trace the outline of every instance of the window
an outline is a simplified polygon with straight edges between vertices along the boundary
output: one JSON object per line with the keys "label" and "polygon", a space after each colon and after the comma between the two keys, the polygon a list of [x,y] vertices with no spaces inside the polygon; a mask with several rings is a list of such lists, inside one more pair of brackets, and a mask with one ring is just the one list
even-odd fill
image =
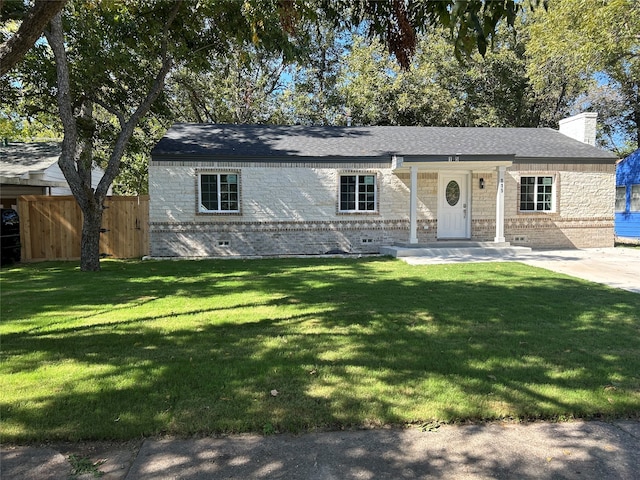
{"label": "window", "polygon": [[206,213],[212,212],[239,213],[239,175],[235,173],[227,173],[215,174],[203,173],[199,175],[199,211]]}
{"label": "window", "polygon": [[376,175],[343,175],[340,177],[339,212],[372,212],[376,211]]}
{"label": "window", "polygon": [[626,209],[626,186],[616,186],[615,207],[615,212],[624,212]]}
{"label": "window", "polygon": [[630,210],[633,211],[640,211],[640,184],[635,184],[637,185],[631,185],[631,191]]}
{"label": "window", "polygon": [[550,212],[555,211],[555,183],[552,176],[532,176],[530,177],[521,177],[520,188],[520,211],[527,211]]}

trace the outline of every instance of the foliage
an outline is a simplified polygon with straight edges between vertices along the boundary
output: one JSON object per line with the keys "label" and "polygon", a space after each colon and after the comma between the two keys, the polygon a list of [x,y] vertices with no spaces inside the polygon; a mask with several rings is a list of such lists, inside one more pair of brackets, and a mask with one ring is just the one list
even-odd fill
{"label": "foliage", "polygon": [[299,61],[290,69],[291,77],[287,85],[277,92],[276,100],[280,116],[279,123],[314,125],[346,125],[346,116],[342,99],[338,91],[337,79],[344,51],[344,45],[350,41],[350,34],[345,31],[336,31],[327,20],[319,18],[312,22],[308,22],[305,42],[302,46],[302,54]]}
{"label": "foliage", "polygon": [[85,479],[88,475],[92,478],[99,478],[103,476],[104,472],[100,471],[98,467],[106,461],[104,460],[99,460],[98,462],[94,462],[90,459],[86,457],[81,457],[72,453],[68,458],[72,468],[72,473],[69,478],[69,480],[79,479],[82,475]]}
{"label": "foliage", "polygon": [[481,55],[485,54],[494,32],[499,23],[503,21],[510,25],[514,24],[517,13],[527,7],[535,7],[546,4],[546,0],[529,0],[525,2],[509,0],[476,0],[472,1],[442,0],[436,2],[415,0],[406,1],[396,0],[374,2],[343,0],[333,0],[326,9],[329,18],[338,17],[350,11],[346,25],[357,27],[363,23],[368,27],[369,37],[381,40],[403,69],[408,69],[417,46],[418,37],[436,26],[442,26],[448,29],[453,42],[453,51],[458,59],[477,50]]}
{"label": "foliage", "polygon": [[402,71],[385,52],[381,44],[356,37],[345,59],[340,78],[340,91],[357,124],[456,126],[492,126],[505,127],[538,126],[542,114],[536,106],[532,88],[526,74],[523,44],[504,29],[496,39],[495,48],[483,57],[478,54],[468,57],[461,62],[451,55],[451,44],[446,31],[435,29],[420,40],[410,70]]}
{"label": "foliage", "polygon": [[[121,159],[120,172],[114,180],[113,191],[115,195],[127,195],[131,196],[148,194],[148,174],[149,152],[164,134],[169,126],[169,119],[159,115],[143,119],[136,128],[127,146],[125,153]],[[106,166],[107,158],[105,149],[102,156],[96,160],[99,165]],[[96,151],[97,155],[101,152]]]}
{"label": "foliage", "polygon": [[[193,3],[148,0],[134,4],[121,1],[101,3],[89,1],[71,3],[65,14],[66,43],[69,50],[71,104],[77,105],[78,99],[83,99],[85,116],[91,111],[91,118],[84,118],[79,133],[95,143],[95,152],[89,153],[92,147],[85,145],[85,162],[94,161],[108,167],[105,184],[110,182],[122,156],[139,157],[140,152],[133,149],[120,137],[126,148],[116,146],[129,106],[141,106],[157,70],[162,41],[171,48],[162,56],[175,62],[180,73],[172,75],[173,85],[181,85],[170,96],[183,110],[179,116],[186,119],[243,122],[267,121],[272,122],[333,123],[342,115],[335,91],[336,55],[333,33],[337,27],[366,25],[370,33],[384,41],[402,65],[406,66],[415,46],[416,33],[433,23],[443,23],[454,35],[456,52],[469,52],[476,47],[483,53],[494,28],[502,18],[511,23],[520,5],[516,2],[477,1],[463,5],[458,2],[366,2],[354,4],[340,0],[321,2],[226,1]],[[52,113],[50,97],[56,77],[50,61],[50,55],[39,43],[33,50],[40,65],[31,64],[17,73],[17,77],[5,83],[5,91],[13,94],[20,89],[33,89],[34,93],[21,101],[24,107],[3,112],[3,134],[29,138],[34,111]],[[273,102],[273,93],[280,89],[278,74],[298,52],[310,45],[320,50],[307,49],[306,67],[296,69],[294,86]],[[172,25],[165,31],[167,15],[172,8],[190,21]],[[196,73],[211,67],[214,72],[209,79],[196,77]],[[213,99],[213,112],[201,97]],[[289,41],[292,35],[301,40],[300,45]],[[264,68],[253,68],[260,63]]]}
{"label": "foliage", "polygon": [[2,76],[17,64],[38,39],[46,25],[64,6],[68,0],[35,0],[32,6],[27,7],[27,2],[18,1],[0,2],[0,17],[3,23],[9,24],[12,20],[21,19],[20,25],[15,30],[9,33],[8,29],[2,28],[0,35],[0,76]]}
{"label": "foliage", "polygon": [[582,105],[589,105],[606,113],[602,117],[604,138],[600,140],[611,148],[615,148],[615,141],[612,137],[616,127],[621,127],[626,140],[638,147],[640,139],[640,104],[638,95],[640,83],[640,3],[634,0],[619,0],[604,2],[597,0],[558,0],[551,3],[547,13],[537,12],[532,16],[531,37],[527,50],[530,58],[529,72],[538,92],[550,89],[560,92],[558,102],[563,103],[563,97],[574,98],[579,94],[585,94],[585,100]]}
{"label": "foliage", "polygon": [[0,78],[0,95],[2,99],[0,106],[0,137],[10,140],[31,141],[43,139],[60,139],[62,135],[62,127],[56,105],[52,100],[52,88],[55,83],[55,71],[50,62],[50,54],[45,44],[39,43],[33,47],[18,68],[12,70]]}
{"label": "foliage", "polygon": [[[285,57],[293,54],[287,31],[282,26],[283,11],[272,2],[174,2],[159,0],[148,0],[144,2],[73,3],[65,15],[66,38],[60,20],[54,21],[47,35],[48,42],[54,52],[57,75],[56,86],[59,110],[64,129],[60,166],[83,212],[83,227],[81,251],[82,270],[99,270],[99,233],[104,197],[120,170],[122,159],[136,129],[149,113],[157,113],[166,75],[176,66],[193,69],[206,68],[209,55],[225,52],[228,44],[250,42],[262,45],[265,49],[280,51]],[[90,166],[101,151],[104,152],[105,173],[95,189],[91,190]],[[176,18],[188,18],[189,22],[178,22]]]}
{"label": "foliage", "polygon": [[105,260],[102,273],[82,272],[71,263],[27,264],[1,270],[0,306],[2,345],[0,369],[0,433],[4,441],[103,439],[131,439],[143,435],[248,432],[266,433],[393,424],[424,425],[469,420],[637,416],[640,411],[639,296],[516,263],[413,266],[387,258],[307,259],[138,262]]}
{"label": "foliage", "polygon": [[213,57],[209,61],[211,66],[207,71],[199,72],[184,68],[174,73],[168,81],[170,105],[177,121],[223,123],[265,123],[270,122],[274,107],[271,101],[275,90],[280,87],[282,74],[288,64],[282,52],[270,52],[256,45],[230,43],[227,54]]}

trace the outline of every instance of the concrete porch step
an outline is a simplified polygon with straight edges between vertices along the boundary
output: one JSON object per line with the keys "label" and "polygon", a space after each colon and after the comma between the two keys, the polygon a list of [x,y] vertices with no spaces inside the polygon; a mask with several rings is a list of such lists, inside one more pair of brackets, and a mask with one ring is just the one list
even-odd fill
{"label": "concrete porch step", "polygon": [[382,246],[380,249],[380,255],[387,255],[395,257],[422,257],[443,258],[454,257],[461,258],[488,257],[503,258],[516,256],[520,254],[532,252],[530,247],[511,246],[508,242],[501,243],[489,242],[439,242],[435,244],[425,244]]}

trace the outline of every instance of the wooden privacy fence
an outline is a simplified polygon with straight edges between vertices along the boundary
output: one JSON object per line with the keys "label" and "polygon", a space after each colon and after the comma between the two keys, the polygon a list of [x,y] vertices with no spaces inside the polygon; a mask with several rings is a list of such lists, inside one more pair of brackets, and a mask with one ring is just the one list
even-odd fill
{"label": "wooden privacy fence", "polygon": [[[74,196],[45,196],[25,195],[18,198],[18,212],[20,219],[20,227],[22,247],[22,261],[49,260],[67,260],[80,258],[80,248],[82,225],[82,214]],[[149,213],[149,196],[138,197],[107,197],[103,217],[100,244],[100,253],[111,258],[130,258],[141,257],[149,253],[148,221]]]}

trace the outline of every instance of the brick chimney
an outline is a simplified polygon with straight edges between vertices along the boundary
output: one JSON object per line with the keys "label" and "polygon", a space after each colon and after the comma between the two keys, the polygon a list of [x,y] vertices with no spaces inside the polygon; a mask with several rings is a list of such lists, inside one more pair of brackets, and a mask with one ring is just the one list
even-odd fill
{"label": "brick chimney", "polygon": [[596,145],[596,135],[597,113],[593,112],[585,112],[559,121],[559,132],[578,141],[594,146]]}

